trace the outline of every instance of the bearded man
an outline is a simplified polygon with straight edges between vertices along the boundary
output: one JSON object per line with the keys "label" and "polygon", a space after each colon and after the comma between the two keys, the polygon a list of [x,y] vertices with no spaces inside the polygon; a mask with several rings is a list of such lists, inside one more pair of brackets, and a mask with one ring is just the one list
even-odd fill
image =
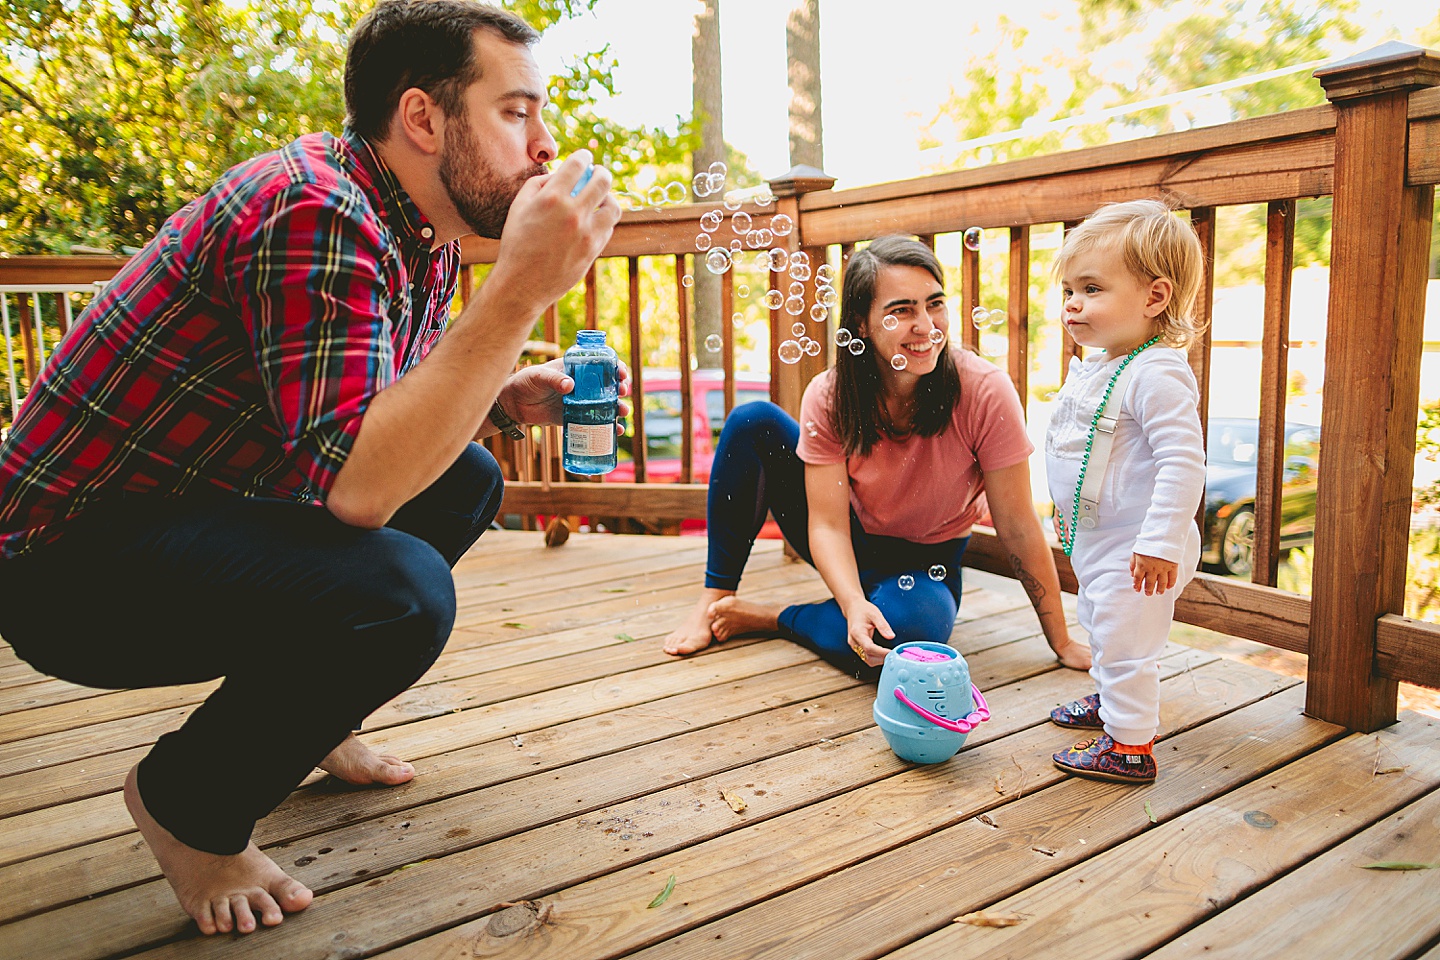
{"label": "bearded man", "polygon": [[[347,50],[344,135],[313,134],[228,171],[210,191],[174,214],[83,313],[41,374],[0,453],[0,635],[37,670],[77,683],[114,689],[225,680],[177,731],[166,734],[126,778],[126,805],[183,906],[205,933],[253,930],[309,905],[313,893],[280,869],[251,842],[251,831],[316,765],[351,783],[398,784],[415,776],[410,764],[372,752],[350,733],[374,710],[416,681],[439,656],[456,616],[452,567],[498,513],[503,484],[496,461],[474,440],[518,423],[556,423],[571,382],[555,364],[511,374],[535,318],[583,277],[620,218],[603,168],[576,192],[590,159],[583,151],[547,173],[557,147],[540,116],[547,88],[529,48],[539,35],[511,13],[463,0],[384,0],[357,25]],[[449,319],[459,271],[459,236],[472,233],[501,240],[497,263],[466,309]]]}

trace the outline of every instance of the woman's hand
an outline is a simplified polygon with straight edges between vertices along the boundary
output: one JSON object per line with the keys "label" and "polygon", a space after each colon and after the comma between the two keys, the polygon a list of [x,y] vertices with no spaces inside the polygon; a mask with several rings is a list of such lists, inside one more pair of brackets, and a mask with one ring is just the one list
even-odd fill
{"label": "woman's hand", "polygon": [[883,662],[890,650],[875,643],[873,638],[876,631],[887,640],[895,640],[895,634],[882,613],[873,603],[862,599],[854,602],[846,612],[848,641],[851,648],[869,666],[876,666]]}

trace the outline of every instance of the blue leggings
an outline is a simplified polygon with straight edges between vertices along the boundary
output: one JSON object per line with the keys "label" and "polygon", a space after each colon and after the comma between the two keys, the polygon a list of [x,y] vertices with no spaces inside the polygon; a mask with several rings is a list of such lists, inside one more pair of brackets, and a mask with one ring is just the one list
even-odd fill
{"label": "blue leggings", "polygon": [[[800,425],[779,407],[766,401],[737,406],[727,419],[716,449],[709,483],[707,509],[708,543],[706,587],[736,590],[755,539],[769,511],[795,551],[813,566],[808,539],[808,516],[803,463],[796,454]],[[865,532],[852,510],[851,533],[860,581],[868,599],[878,607],[897,635],[892,642],[877,634],[873,639],[882,646],[920,640],[948,643],[956,619],[962,587],[960,563],[969,537],[929,545]],[[847,622],[834,598],[822,602],[787,606],[778,617],[786,636],[814,650],[828,661],[859,676],[878,676],[879,668],[866,668],[847,644]],[[942,579],[931,579],[932,567],[944,567]],[[914,583],[904,590],[900,584],[907,576]],[[924,495],[921,490],[898,495]]]}

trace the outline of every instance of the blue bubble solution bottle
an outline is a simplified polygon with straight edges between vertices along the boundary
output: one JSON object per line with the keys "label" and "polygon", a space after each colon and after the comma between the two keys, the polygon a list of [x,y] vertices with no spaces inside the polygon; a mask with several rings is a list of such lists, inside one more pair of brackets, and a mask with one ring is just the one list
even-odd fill
{"label": "blue bubble solution bottle", "polygon": [[614,470],[617,464],[617,450],[615,428],[618,410],[618,391],[617,354],[607,345],[605,332],[596,330],[580,330],[574,345],[564,353],[565,374],[575,380],[574,390],[563,397],[564,448],[563,467],[568,472],[581,475],[603,474]]}

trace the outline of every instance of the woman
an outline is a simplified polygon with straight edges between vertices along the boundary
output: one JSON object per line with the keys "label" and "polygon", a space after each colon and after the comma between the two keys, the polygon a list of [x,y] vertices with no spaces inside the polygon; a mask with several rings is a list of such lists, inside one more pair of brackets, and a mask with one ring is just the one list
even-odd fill
{"label": "woman", "polygon": [[[844,669],[876,668],[894,643],[913,640],[949,641],[961,594],[960,563],[972,525],[988,508],[1017,578],[1025,585],[1051,648],[1065,667],[1089,669],[1089,649],[1068,636],[1054,561],[1031,502],[1028,456],[1032,452],[1019,399],[1006,375],[966,350],[950,348],[942,268],[931,249],[904,237],[884,237],[852,255],[845,269],[840,324],[864,348],[838,348],[835,367],[813,379],[803,395],[800,424],[772,403],[753,403],[736,408],[727,420],[714,457],[708,497],[709,547],[705,587],[689,617],[664,640],[665,652],[683,656],[740,633],[771,631],[805,644]],[[834,599],[774,609],[734,597],[741,573],[768,509],[798,553],[819,571]]]}

